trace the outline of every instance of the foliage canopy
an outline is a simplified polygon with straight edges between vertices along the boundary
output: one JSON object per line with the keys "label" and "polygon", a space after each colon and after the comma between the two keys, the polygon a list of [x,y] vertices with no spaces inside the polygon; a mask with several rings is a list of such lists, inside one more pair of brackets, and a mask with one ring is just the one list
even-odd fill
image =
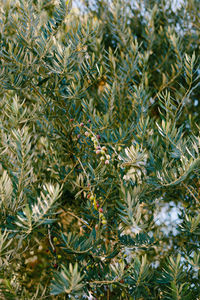
{"label": "foliage canopy", "polygon": [[197,0],[180,2],[177,8],[169,1],[99,0],[92,4],[83,0],[82,10],[77,13],[70,1],[36,0],[18,0],[8,1],[0,0],[1,7],[0,14],[0,184],[0,299],[86,299],[90,296],[94,299],[193,299],[199,299],[200,291],[200,146],[199,124],[200,112],[199,96],[200,6]]}

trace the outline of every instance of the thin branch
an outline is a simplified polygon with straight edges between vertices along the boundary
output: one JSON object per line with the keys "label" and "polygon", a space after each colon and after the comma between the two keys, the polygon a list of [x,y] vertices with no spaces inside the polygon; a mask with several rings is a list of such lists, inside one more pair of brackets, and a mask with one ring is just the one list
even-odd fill
{"label": "thin branch", "polygon": [[108,281],[110,280],[105,280],[99,281],[97,280],[89,282],[90,284],[94,284],[94,283],[99,285],[106,284],[111,284],[116,283],[122,285],[124,285],[119,282],[121,279],[117,279],[119,280],[112,280]]}
{"label": "thin branch", "polygon": [[87,178],[87,184],[90,184],[89,178],[87,173],[80,159],[77,157],[78,160]]}
{"label": "thin branch", "polygon": [[54,252],[55,248],[51,240],[51,234],[50,229],[50,225],[48,225],[48,232],[49,242]]}
{"label": "thin branch", "polygon": [[76,163],[69,173],[66,175],[62,182],[65,183],[69,175],[73,172],[75,168],[78,164],[79,163]]}
{"label": "thin branch", "polygon": [[45,104],[47,103],[46,99],[44,97],[35,86],[31,83],[31,87],[33,88],[35,92],[42,100]]}
{"label": "thin branch", "polygon": [[68,214],[74,217],[80,221],[82,224],[83,222],[85,226],[86,225],[91,231],[92,229],[92,227],[91,226],[87,224],[87,222],[82,219],[70,211],[67,211],[63,214],[66,215]]}

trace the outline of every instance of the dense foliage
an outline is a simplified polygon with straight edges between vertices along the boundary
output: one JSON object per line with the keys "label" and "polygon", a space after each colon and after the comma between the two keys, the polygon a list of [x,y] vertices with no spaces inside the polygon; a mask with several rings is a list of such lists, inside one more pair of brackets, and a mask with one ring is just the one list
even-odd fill
{"label": "dense foliage", "polygon": [[176,7],[170,1],[160,0],[143,1],[121,0],[83,2],[78,12],[70,1],[36,0],[18,0],[8,1],[0,0],[0,201],[0,299],[88,299],[148,299],[199,299],[200,290],[200,139],[198,122],[200,117],[199,90],[200,13],[199,0],[181,1]]}

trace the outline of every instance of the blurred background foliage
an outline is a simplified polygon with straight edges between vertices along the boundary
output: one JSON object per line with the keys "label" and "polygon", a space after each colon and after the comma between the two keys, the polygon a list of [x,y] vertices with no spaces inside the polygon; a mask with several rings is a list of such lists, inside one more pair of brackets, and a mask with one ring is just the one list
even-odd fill
{"label": "blurred background foliage", "polygon": [[199,124],[200,100],[199,96],[200,6],[199,1],[158,1],[104,0],[75,2],[71,1],[35,0],[0,0],[0,205],[0,299],[103,299],[198,299],[200,292],[199,278],[200,274],[200,239],[200,206],[199,151],[200,145]]}

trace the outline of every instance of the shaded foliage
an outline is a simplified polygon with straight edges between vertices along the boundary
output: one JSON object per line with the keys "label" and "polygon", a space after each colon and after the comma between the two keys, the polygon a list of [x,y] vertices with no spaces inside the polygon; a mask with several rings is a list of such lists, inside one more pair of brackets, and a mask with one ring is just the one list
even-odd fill
{"label": "shaded foliage", "polygon": [[101,299],[198,299],[200,292],[199,278],[200,260],[200,221],[199,212],[200,190],[199,171],[200,167],[199,104],[199,1],[185,1],[176,8],[169,2],[159,1],[94,1],[93,5],[87,1],[83,1],[82,11],[77,12],[70,1],[7,1],[1,0],[0,24],[0,197],[0,298],[5,299],[86,299],[90,296]]}

